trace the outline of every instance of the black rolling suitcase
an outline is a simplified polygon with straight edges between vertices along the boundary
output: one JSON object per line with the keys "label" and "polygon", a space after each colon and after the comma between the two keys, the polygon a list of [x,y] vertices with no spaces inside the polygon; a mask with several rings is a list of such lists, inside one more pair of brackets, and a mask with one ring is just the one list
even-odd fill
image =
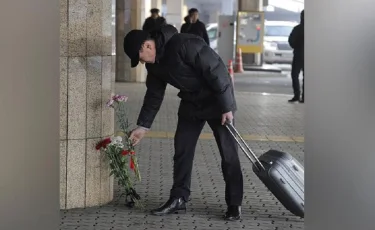
{"label": "black rolling suitcase", "polygon": [[235,128],[231,123],[226,123],[226,127],[233,136],[241,149],[253,164],[252,170],[265,185],[281,203],[288,210],[295,215],[304,218],[304,167],[295,159],[290,154],[274,150],[270,150],[263,154],[258,159]]}

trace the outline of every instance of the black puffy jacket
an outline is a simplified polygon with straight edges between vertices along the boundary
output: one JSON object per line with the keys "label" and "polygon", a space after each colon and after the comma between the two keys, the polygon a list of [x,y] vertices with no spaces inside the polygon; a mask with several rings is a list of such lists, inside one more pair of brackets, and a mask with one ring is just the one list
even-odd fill
{"label": "black puffy jacket", "polygon": [[188,16],[184,17],[184,19],[185,23],[181,26],[180,33],[188,33],[189,29],[190,29],[191,23],[189,17],[190,16]]}
{"label": "black puffy jacket", "polygon": [[190,23],[190,21],[187,27],[186,25],[186,29],[185,27],[183,32],[181,29],[181,33],[187,33],[194,34],[203,38],[205,42],[209,45],[210,45],[210,41],[208,35],[207,29],[205,24],[199,20],[198,20],[194,23]]}
{"label": "black puffy jacket", "polygon": [[150,32],[154,30],[157,30],[162,26],[166,25],[166,20],[165,18],[160,16],[161,17],[159,17],[155,19],[151,17],[148,17],[145,21],[143,25],[142,30],[144,30]]}
{"label": "black puffy jacket", "polygon": [[144,99],[143,105],[138,118],[137,125],[148,128],[150,128],[159,110],[163,100],[167,83],[180,90],[178,95],[181,99],[178,115],[190,119],[221,119],[222,114],[230,111],[234,112],[237,108],[231,79],[226,66],[216,52],[209,47],[202,38],[195,35],[178,33],[175,27],[170,25],[166,25],[152,35],[156,43],[157,51],[155,64],[145,64],[148,72],[146,82],[147,90]]}

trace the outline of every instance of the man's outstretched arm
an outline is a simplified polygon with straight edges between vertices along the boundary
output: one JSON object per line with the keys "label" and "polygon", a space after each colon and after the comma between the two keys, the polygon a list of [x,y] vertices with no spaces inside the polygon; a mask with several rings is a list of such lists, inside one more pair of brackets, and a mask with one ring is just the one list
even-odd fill
{"label": "man's outstretched arm", "polygon": [[164,98],[166,86],[168,84],[157,77],[156,77],[149,74],[147,75],[146,84],[147,90],[144,99],[142,108],[138,117],[137,124],[139,126],[148,129],[150,129],[155,118],[160,108]]}

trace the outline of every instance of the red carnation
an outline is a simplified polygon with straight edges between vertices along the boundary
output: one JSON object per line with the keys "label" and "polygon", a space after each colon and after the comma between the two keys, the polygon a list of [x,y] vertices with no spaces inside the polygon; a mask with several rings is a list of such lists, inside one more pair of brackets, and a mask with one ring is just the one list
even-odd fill
{"label": "red carnation", "polygon": [[111,142],[111,139],[109,138],[107,138],[103,140],[96,145],[96,149],[99,150],[101,148],[106,148],[108,144],[112,143]]}
{"label": "red carnation", "polygon": [[123,150],[121,153],[123,156],[128,155],[130,153],[126,150]]}
{"label": "red carnation", "polygon": [[130,167],[133,171],[135,168],[134,159],[132,158],[131,158],[130,163]]}
{"label": "red carnation", "polygon": [[135,151],[131,151],[130,154],[131,155],[135,155]]}
{"label": "red carnation", "polygon": [[107,138],[103,140],[102,143],[102,147],[104,148],[108,147],[106,146],[111,143],[111,139],[109,138]]}

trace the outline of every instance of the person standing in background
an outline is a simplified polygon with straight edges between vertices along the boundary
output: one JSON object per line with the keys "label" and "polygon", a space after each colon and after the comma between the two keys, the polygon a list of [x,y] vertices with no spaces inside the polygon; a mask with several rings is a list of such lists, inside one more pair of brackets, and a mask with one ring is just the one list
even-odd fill
{"label": "person standing in background", "polygon": [[184,18],[185,23],[181,26],[180,33],[188,33],[190,29],[191,24],[191,20],[189,15],[188,15],[185,17]]}
{"label": "person standing in background", "polygon": [[142,28],[144,31],[151,32],[151,31],[159,29],[161,26],[166,25],[166,19],[163,17],[159,15],[160,11],[159,9],[155,8],[154,8],[150,10],[151,16],[146,19]]}
{"label": "person standing in background", "polygon": [[[289,102],[298,102],[304,103],[304,9],[301,13],[301,15],[300,24],[294,27],[289,37],[289,44],[293,50],[293,55],[292,68],[291,73],[294,96]],[[299,79],[299,75],[301,71],[302,69],[303,75],[302,94],[302,98],[300,98],[301,94],[300,84]]]}
{"label": "person standing in background", "polygon": [[[188,31],[182,31],[183,28],[181,26],[181,33],[187,33],[194,34],[203,38],[204,40],[208,45],[209,47],[210,43],[208,35],[205,24],[199,20],[199,13],[197,9],[195,8],[191,8],[188,13],[189,14],[188,16],[190,19],[189,27]],[[184,26],[186,23],[183,25]]]}

